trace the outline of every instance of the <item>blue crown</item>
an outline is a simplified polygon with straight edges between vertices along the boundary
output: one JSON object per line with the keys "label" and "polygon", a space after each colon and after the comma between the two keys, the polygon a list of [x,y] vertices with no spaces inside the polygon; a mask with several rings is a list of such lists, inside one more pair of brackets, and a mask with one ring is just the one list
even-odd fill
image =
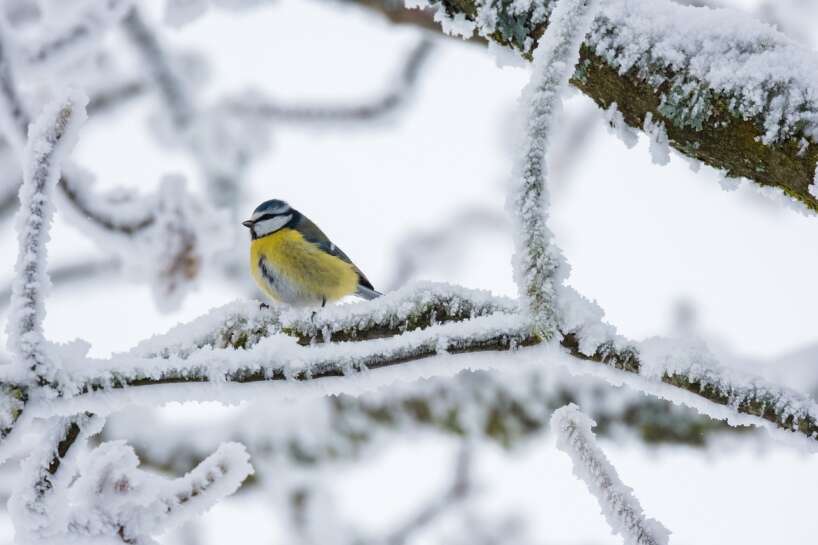
{"label": "blue crown", "polygon": [[254,210],[253,215],[264,213],[277,215],[289,212],[291,208],[288,203],[282,200],[274,199],[263,202]]}

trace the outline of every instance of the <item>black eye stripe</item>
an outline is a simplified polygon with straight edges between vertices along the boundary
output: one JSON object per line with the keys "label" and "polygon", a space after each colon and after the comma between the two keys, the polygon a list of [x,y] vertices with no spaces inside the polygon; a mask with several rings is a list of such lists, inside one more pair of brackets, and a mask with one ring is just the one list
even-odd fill
{"label": "black eye stripe", "polygon": [[274,218],[279,216],[283,214],[275,214],[267,213],[254,220],[254,222],[257,222],[266,220]]}

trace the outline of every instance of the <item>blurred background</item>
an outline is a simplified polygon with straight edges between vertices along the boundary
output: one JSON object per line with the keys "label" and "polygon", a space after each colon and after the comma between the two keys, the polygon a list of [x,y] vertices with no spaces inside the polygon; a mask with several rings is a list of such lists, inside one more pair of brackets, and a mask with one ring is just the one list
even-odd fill
{"label": "blurred background", "polygon": [[[259,298],[244,265],[250,242],[240,223],[263,199],[284,198],[319,224],[383,292],[420,280],[444,281],[513,296],[510,229],[504,208],[511,168],[515,106],[530,73],[527,66],[499,66],[484,44],[452,38],[412,25],[397,25],[357,2],[317,0],[250,1],[217,3],[187,25],[185,10],[167,12],[165,2],[144,2],[138,17],[107,33],[80,59],[63,60],[63,80],[53,82],[31,67],[17,78],[27,97],[69,82],[89,90],[93,108],[72,159],[96,178],[88,200],[125,224],[151,204],[172,202],[169,180],[186,179],[182,213],[195,220],[196,230],[177,237],[141,236],[97,224],[89,210],[59,206],[48,250],[54,286],[47,304],[46,335],[55,342],[88,341],[91,355],[104,357],[238,298]],[[166,544],[441,544],[586,545],[615,543],[594,499],[572,474],[568,457],[555,450],[546,425],[551,410],[574,399],[599,422],[603,448],[650,515],[672,530],[674,545],[812,543],[818,526],[811,499],[818,485],[818,461],[754,430],[737,430],[637,393],[549,369],[540,373],[469,373],[448,381],[429,381],[362,396],[282,403],[273,399],[235,406],[188,404],[121,412],[110,419],[104,436],[129,440],[147,468],[181,475],[224,439],[246,442],[257,472],[251,483],[198,520],[163,537]],[[705,341],[722,360],[807,393],[818,393],[818,337],[815,333],[818,222],[779,198],[675,154],[665,167],[652,164],[645,137],[631,150],[609,132],[602,112],[586,96],[571,92],[549,157],[553,203],[551,226],[572,268],[569,284],[599,303],[620,333],[636,340],[665,335]],[[813,50],[818,46],[818,8],[813,0],[727,0],[719,2],[769,22]],[[12,202],[0,210],[0,319],[4,322],[17,247]],[[24,2],[7,2],[7,15],[25,38],[44,12],[56,17],[72,2],[42,1],[32,14]],[[0,467],[0,494],[5,502],[19,462]],[[162,65],[177,81],[158,89],[144,78]],[[13,528],[0,512],[0,544],[13,542]],[[15,194],[16,177],[7,174],[1,197]]]}

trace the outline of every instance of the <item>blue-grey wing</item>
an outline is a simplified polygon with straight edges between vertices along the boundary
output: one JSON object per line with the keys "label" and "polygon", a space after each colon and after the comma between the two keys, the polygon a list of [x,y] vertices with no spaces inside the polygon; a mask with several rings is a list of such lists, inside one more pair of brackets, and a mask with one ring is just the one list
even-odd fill
{"label": "blue-grey wing", "polygon": [[323,251],[337,257],[353,266],[359,278],[359,284],[364,287],[370,290],[375,291],[371,283],[362,272],[342,250],[329,240],[329,238],[321,231],[319,227],[306,217],[301,215],[300,219],[295,227],[307,241],[317,245]]}

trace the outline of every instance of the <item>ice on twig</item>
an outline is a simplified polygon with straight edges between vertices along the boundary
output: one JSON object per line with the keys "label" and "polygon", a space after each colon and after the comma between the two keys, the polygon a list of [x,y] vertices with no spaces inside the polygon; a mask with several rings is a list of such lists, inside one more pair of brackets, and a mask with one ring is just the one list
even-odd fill
{"label": "ice on twig", "polygon": [[514,220],[516,247],[513,262],[519,294],[526,301],[536,333],[547,340],[557,334],[558,320],[556,313],[556,289],[567,275],[567,266],[546,223],[549,204],[548,190],[545,183],[547,154],[551,129],[561,108],[562,96],[579,58],[579,48],[596,11],[597,1],[561,0],[551,15],[550,25],[534,53],[533,69],[530,81],[523,93],[524,137],[513,172],[514,187],[509,204]]}
{"label": "ice on twig", "polygon": [[649,147],[653,163],[662,166],[669,164],[670,160],[670,152],[668,136],[665,127],[663,123],[654,121],[652,112],[648,112],[645,117],[643,128],[649,139]]}
{"label": "ice on twig", "polygon": [[45,313],[44,299],[50,283],[46,269],[46,248],[54,207],[53,202],[55,188],[60,176],[63,161],[76,142],[79,128],[86,119],[85,108],[88,98],[77,92],[70,93],[48,104],[30,129],[23,169],[23,183],[20,190],[20,209],[17,216],[18,243],[19,248],[12,294],[10,317],[8,321],[9,347],[21,364],[42,382],[52,383],[57,380],[59,366],[48,353],[42,327]]}
{"label": "ice on twig", "polygon": [[614,533],[623,536],[625,545],[667,545],[670,532],[656,520],[646,518],[638,499],[634,496],[633,491],[622,482],[615,469],[596,442],[596,438],[591,429],[597,424],[583,414],[575,404],[569,404],[555,411],[551,420],[551,428],[557,437],[557,447],[570,456],[573,463],[574,474],[585,483],[592,494],[597,498],[606,520]]}
{"label": "ice on twig", "polygon": [[604,116],[607,123],[609,133],[616,135],[628,148],[633,148],[638,142],[638,132],[627,124],[615,101],[604,111]]}
{"label": "ice on twig", "polygon": [[87,451],[88,438],[101,430],[103,421],[90,415],[66,418],[50,418],[40,446],[27,459],[24,465],[24,477],[12,496],[9,505],[19,540],[23,543],[40,543],[47,540],[81,542],[116,539],[129,543],[152,543],[152,537],[207,510],[225,497],[233,494],[253,471],[245,447],[235,443],[225,443],[190,472],[180,478],[169,479],[139,469],[139,461],[132,448],[119,441],[107,442]]}

